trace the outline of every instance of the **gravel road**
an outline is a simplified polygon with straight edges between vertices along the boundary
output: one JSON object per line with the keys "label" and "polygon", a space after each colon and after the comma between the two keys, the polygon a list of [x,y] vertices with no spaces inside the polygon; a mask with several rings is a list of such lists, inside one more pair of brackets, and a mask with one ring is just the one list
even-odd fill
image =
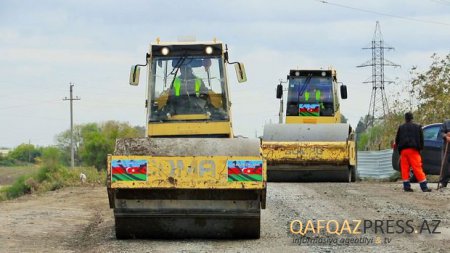
{"label": "gravel road", "polygon": [[[410,252],[450,252],[450,189],[428,193],[421,193],[415,184],[415,193],[403,193],[399,183],[359,182],[354,184],[336,183],[269,183],[267,209],[262,212],[261,238],[257,240],[133,240],[119,241],[115,239],[113,216],[107,202],[106,188],[100,187],[83,187],[67,188],[37,196],[33,195],[10,201],[0,202],[0,252],[229,252]],[[387,220],[412,220],[412,226],[415,231],[409,234],[403,233],[386,234],[369,227],[365,233],[349,235],[344,232],[341,236],[327,233],[318,234],[295,235],[290,232],[290,225],[293,220],[301,221],[305,229],[308,219],[314,222],[335,220],[342,225],[347,219],[352,226],[356,224],[353,220],[383,221],[384,233],[390,229],[386,227]],[[340,243],[340,240],[361,240],[356,242]],[[294,223],[293,230],[298,231],[299,223]],[[425,220],[429,230],[422,228]],[[435,234],[428,233],[436,228]],[[396,231],[400,228],[393,226]],[[441,223],[436,227],[437,221]]]}

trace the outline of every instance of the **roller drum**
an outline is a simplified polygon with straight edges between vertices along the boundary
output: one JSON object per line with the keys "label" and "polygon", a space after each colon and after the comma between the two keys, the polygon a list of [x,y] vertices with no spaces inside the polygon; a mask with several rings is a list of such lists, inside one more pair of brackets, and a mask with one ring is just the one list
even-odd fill
{"label": "roller drum", "polygon": [[267,161],[268,169],[268,181],[303,181],[301,182],[311,181],[315,182],[320,181],[348,182],[352,171],[349,161],[350,157],[349,150],[349,138],[351,131],[350,124],[338,123],[336,124],[269,124],[264,127],[264,134],[262,140],[262,147],[264,156]]}

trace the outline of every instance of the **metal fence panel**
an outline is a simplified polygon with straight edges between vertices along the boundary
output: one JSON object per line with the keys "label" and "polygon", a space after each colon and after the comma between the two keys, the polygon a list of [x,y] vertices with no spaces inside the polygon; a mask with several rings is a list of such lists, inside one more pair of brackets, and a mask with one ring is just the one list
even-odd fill
{"label": "metal fence panel", "polygon": [[380,179],[387,178],[396,173],[392,166],[392,154],[393,152],[391,148],[386,150],[374,151],[358,151],[357,156],[357,168],[359,177],[364,178],[371,178]]}

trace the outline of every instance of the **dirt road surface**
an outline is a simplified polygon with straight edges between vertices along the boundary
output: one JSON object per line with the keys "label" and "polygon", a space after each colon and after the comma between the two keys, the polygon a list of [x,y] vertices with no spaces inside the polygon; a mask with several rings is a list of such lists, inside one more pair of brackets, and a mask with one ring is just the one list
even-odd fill
{"label": "dirt road surface", "polygon": [[[115,239],[114,230],[113,213],[108,207],[106,189],[102,187],[85,187],[67,188],[37,196],[31,195],[10,201],[0,202],[0,252],[203,252],[367,252],[450,252],[450,189],[428,193],[421,193],[416,184],[414,193],[402,193],[400,183],[384,183],[362,182],[352,184],[338,183],[269,183],[268,188],[268,198],[267,209],[262,212],[261,238],[257,240],[128,240],[120,241]],[[302,221],[304,226],[309,219],[322,220],[336,220],[340,222],[356,220],[413,220],[415,232],[409,234],[401,233],[388,234],[375,231],[373,227],[367,230],[365,234],[351,235],[344,233],[340,236],[324,233],[319,237],[308,234],[304,236],[294,235],[289,230],[291,221],[296,219]],[[331,239],[350,239],[363,238],[367,241],[352,242],[348,245],[331,241]],[[434,234],[428,234],[437,225],[432,220],[441,221]],[[425,219],[430,229],[420,229]],[[323,240],[305,242],[309,237]],[[298,231],[299,227],[292,227]],[[398,227],[393,228],[399,232]]]}

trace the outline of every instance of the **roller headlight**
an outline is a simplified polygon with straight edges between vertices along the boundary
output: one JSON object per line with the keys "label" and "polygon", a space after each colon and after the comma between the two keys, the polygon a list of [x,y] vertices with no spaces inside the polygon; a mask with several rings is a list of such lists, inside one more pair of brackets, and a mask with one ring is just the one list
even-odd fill
{"label": "roller headlight", "polygon": [[211,54],[213,53],[213,48],[211,46],[207,46],[205,49],[206,54],[210,55]]}
{"label": "roller headlight", "polygon": [[170,51],[167,47],[163,47],[161,50],[161,54],[164,55],[168,55]]}

